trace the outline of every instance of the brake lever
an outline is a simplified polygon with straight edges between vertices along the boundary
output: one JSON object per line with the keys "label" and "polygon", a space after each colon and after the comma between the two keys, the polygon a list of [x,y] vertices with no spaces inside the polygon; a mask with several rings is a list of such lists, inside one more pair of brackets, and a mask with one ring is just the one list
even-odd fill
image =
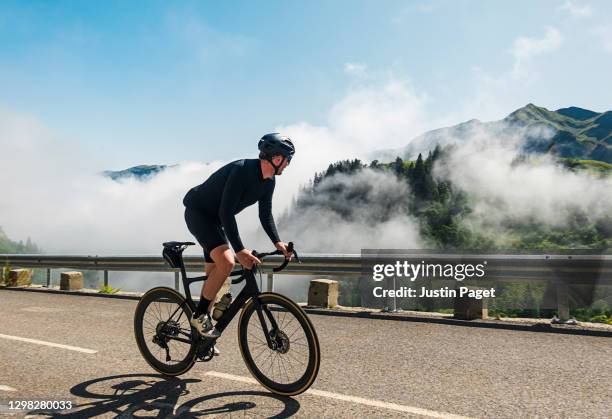
{"label": "brake lever", "polygon": [[297,252],[294,248],[294,244],[293,242],[289,242],[287,248],[288,246],[288,252],[293,254],[295,257],[295,258],[298,263],[301,263],[301,261]]}

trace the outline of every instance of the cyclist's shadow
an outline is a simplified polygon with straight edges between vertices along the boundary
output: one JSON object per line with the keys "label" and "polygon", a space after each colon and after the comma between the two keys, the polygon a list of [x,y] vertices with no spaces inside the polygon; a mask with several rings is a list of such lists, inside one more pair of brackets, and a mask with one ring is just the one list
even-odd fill
{"label": "cyclist's shadow", "polygon": [[[299,402],[294,399],[260,391],[238,391],[214,393],[188,400],[177,407],[179,397],[189,394],[187,384],[198,383],[199,379],[181,379],[174,377],[165,377],[159,374],[124,374],[93,379],[76,385],[70,390],[73,395],[94,400],[88,403],[77,404],[73,402],[73,409],[68,412],[41,410],[32,410],[27,414],[48,415],[55,417],[87,418],[112,414],[122,418],[142,417],[161,418],[191,418],[210,415],[221,415],[247,417],[264,415],[268,417],[280,418],[294,415],[300,408]],[[258,397],[263,397],[280,402],[280,412],[256,412],[252,410],[258,405],[252,400]],[[223,401],[228,397],[245,399],[236,401]],[[195,406],[207,402],[209,406],[202,408],[195,408]]]}

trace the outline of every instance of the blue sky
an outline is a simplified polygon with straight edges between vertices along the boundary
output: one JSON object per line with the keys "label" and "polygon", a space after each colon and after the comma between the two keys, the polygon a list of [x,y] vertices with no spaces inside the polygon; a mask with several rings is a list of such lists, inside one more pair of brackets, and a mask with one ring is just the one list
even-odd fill
{"label": "blue sky", "polygon": [[574,105],[599,111],[612,109],[612,2],[600,1],[384,1],[261,1],[257,2],[125,1],[0,1],[0,110],[31,117],[52,133],[53,137],[98,156],[101,168],[120,169],[133,165],[236,158],[250,152],[261,134],[302,123],[317,127],[334,125],[334,109],[357,91],[382,89],[391,81],[399,81],[418,101],[418,116],[424,122],[406,133],[407,140],[428,129],[473,118],[497,119],[530,102],[552,109]]}

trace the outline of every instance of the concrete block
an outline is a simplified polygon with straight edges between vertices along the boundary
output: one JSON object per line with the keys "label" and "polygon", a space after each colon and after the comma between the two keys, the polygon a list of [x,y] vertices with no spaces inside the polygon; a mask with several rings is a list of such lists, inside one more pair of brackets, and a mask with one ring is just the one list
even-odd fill
{"label": "concrete block", "polygon": [[337,281],[325,279],[315,279],[310,282],[308,297],[308,306],[317,306],[321,307],[332,308],[338,305],[338,299],[339,289]]}
{"label": "concrete block", "polygon": [[75,271],[73,272],[62,272],[60,279],[60,290],[78,290],[82,289],[84,285],[83,282],[83,276],[82,272]]}
{"label": "concrete block", "polygon": [[31,285],[32,281],[32,270],[28,269],[13,269],[9,271],[7,286],[27,286]]}
{"label": "concrete block", "polygon": [[[454,300],[454,318],[464,320],[484,319],[488,318],[488,303],[487,298],[477,299],[465,296],[461,297],[457,296]],[[473,286],[468,286],[467,288],[475,290],[485,290],[489,288]]]}

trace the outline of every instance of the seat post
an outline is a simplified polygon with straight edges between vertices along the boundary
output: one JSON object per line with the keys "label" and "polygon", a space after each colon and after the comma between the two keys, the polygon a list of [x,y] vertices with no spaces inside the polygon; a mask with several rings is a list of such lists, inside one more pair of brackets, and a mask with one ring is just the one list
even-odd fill
{"label": "seat post", "polygon": [[182,251],[179,252],[180,262],[180,268],[183,280],[184,280],[185,283],[187,278],[186,270],[182,253]]}

